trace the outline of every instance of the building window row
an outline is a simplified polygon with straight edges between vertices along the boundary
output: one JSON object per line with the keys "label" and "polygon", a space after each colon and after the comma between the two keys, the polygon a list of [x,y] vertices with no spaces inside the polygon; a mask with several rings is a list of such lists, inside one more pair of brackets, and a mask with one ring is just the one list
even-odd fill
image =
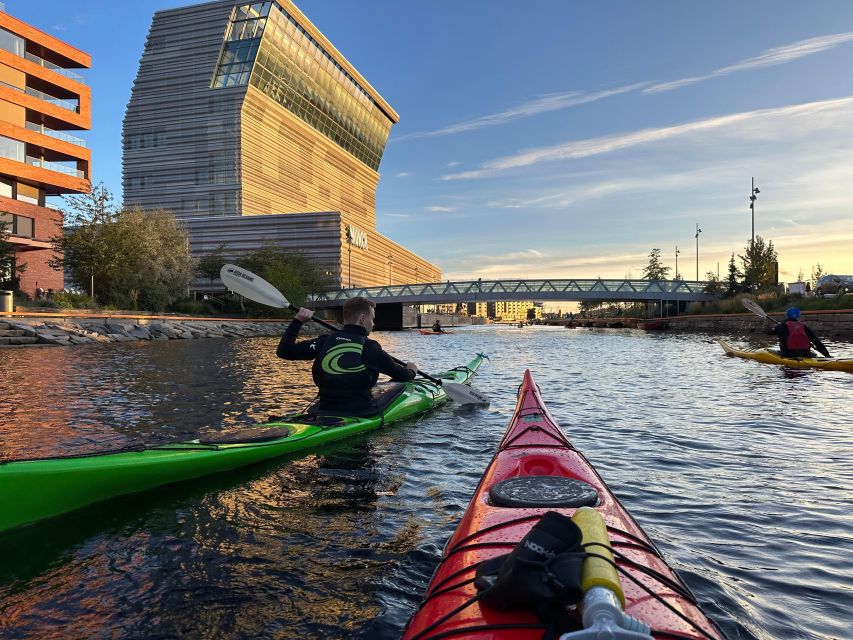
{"label": "building window row", "polygon": [[165,146],[168,141],[167,135],[165,131],[152,131],[148,132],[140,132],[128,134],[125,140],[125,149],[130,150],[134,150],[158,147]]}
{"label": "building window row", "polygon": [[21,215],[6,213],[0,213],[0,221],[7,223],[6,231],[12,235],[22,237],[35,238],[35,219]]}

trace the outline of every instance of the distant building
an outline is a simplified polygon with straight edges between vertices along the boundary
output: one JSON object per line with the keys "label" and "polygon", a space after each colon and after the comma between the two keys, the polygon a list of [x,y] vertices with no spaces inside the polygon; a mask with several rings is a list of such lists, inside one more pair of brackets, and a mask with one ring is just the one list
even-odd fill
{"label": "distant building", "polygon": [[[6,221],[11,234],[7,241],[14,246],[16,265],[25,265],[19,288],[33,298],[38,288],[59,290],[63,288],[63,273],[49,267],[47,263],[52,256],[50,239],[62,233],[62,214],[44,205],[46,196],[86,192],[90,191],[91,155],[84,141],[67,131],[89,130],[91,121],[91,93],[83,78],[70,69],[91,67],[91,59],[89,55],[7,14],[0,3],[0,219]],[[11,274],[0,273],[0,284],[9,281]]]}
{"label": "distant building", "polygon": [[193,254],[210,253],[222,242],[230,258],[247,252],[270,240],[285,248],[302,250],[344,287],[441,281],[440,269],[377,232],[375,204],[378,169],[392,125],[398,121],[398,114],[290,0],[251,3],[223,0],[155,13],[123,124],[123,187],[125,204],[172,210],[188,229]]}
{"label": "distant building", "polygon": [[543,311],[543,303],[531,301],[497,301],[493,302],[480,302],[468,304],[468,314],[498,320],[515,322],[524,321],[531,319],[541,319]]}

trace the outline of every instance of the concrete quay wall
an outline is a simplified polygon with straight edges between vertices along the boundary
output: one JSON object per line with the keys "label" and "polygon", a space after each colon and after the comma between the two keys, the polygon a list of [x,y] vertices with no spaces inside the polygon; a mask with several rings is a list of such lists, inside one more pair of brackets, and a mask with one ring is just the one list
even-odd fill
{"label": "concrete quay wall", "polygon": [[[742,314],[691,315],[663,318],[668,331],[693,331],[711,333],[766,333],[771,327],[771,323],[751,313]],[[820,338],[853,339],[853,310],[822,310],[820,311],[803,311],[801,318]],[[770,314],[773,319],[779,321],[784,320],[784,314]]]}

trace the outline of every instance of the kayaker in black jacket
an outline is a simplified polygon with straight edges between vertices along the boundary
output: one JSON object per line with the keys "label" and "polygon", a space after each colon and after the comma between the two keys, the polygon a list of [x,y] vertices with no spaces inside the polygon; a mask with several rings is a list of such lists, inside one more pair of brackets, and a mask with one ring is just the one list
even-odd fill
{"label": "kayaker in black jacket", "polygon": [[786,313],[786,322],[776,324],[770,331],[770,334],[778,336],[780,341],[780,352],[782,356],[791,357],[811,357],[811,345],[825,357],[831,357],[827,349],[808,326],[800,320],[800,309],[791,306]]}
{"label": "kayaker in black jacket", "polygon": [[432,331],[438,333],[444,332],[443,331],[440,322],[437,318],[432,326]]}
{"label": "kayaker in black jacket", "polygon": [[410,361],[405,367],[398,364],[384,351],[378,342],[367,338],[374,326],[375,303],[365,298],[357,297],[347,301],[343,308],[344,326],[341,330],[296,343],[296,338],[304,323],[313,317],[313,311],[301,307],[283,335],[277,350],[277,356],[289,360],[313,360],[312,377],[319,390],[319,408],[323,410],[343,411],[369,409],[373,403],[371,390],[377,382],[380,373],[390,376],[393,381],[404,382],[414,378],[419,367]]}

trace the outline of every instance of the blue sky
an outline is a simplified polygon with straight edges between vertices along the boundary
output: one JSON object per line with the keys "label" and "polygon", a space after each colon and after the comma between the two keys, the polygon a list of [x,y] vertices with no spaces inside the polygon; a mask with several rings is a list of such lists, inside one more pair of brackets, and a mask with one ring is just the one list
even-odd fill
{"label": "blue sky", "polygon": [[[680,274],[689,279],[696,277],[695,224],[700,224],[699,275],[725,268],[731,253],[742,253],[750,235],[749,194],[751,176],[760,190],[756,208],[756,234],[772,240],[780,253],[781,279],[793,282],[801,269],[807,277],[817,262],[829,272],[853,273],[853,3],[845,0],[810,3],[787,1],[690,3],[678,1],[597,3],[542,0],[521,4],[504,0],[417,3],[394,0],[304,0],[296,4],[400,113],[381,165],[376,217],[379,231],[442,267],[446,278],[569,277],[639,277],[653,246],[672,267],[678,245]],[[93,151],[94,177],[120,196],[121,122],[152,15],[156,10],[190,4],[184,1],[11,0],[5,11],[93,55],[93,68],[85,73],[93,89],[93,128],[85,135]]]}

